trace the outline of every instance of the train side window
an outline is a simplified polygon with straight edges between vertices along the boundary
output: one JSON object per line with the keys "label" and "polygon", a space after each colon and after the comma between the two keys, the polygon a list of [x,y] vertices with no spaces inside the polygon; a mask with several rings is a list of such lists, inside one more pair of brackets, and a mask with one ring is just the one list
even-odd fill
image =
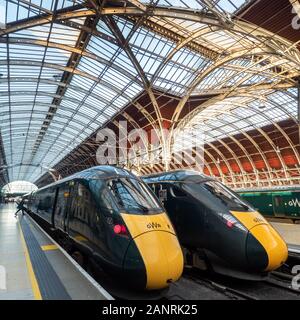
{"label": "train side window", "polygon": [[172,186],[170,188],[170,193],[172,197],[178,198],[182,198],[187,197],[186,193],[185,193],[180,189],[178,187]]}

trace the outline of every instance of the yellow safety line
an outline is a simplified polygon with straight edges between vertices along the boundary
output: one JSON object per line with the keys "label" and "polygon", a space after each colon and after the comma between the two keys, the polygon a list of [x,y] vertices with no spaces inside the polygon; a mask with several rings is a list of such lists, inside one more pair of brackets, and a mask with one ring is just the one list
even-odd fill
{"label": "yellow safety line", "polygon": [[21,222],[18,222],[22,243],[23,248],[25,253],[25,257],[28,271],[31,284],[35,300],[42,300],[42,296],[39,287],[38,282],[35,275],[31,261],[27,246],[23,233],[20,223]]}
{"label": "yellow safety line", "polygon": [[53,244],[49,245],[45,245],[41,246],[41,248],[43,251],[47,251],[54,250],[58,249],[57,245]]}

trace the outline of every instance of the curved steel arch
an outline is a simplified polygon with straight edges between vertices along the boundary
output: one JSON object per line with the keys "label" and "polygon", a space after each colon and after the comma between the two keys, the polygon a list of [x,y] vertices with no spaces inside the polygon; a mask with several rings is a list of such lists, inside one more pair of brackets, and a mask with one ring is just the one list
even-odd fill
{"label": "curved steel arch", "polygon": [[56,14],[52,13],[47,15],[43,14],[27,19],[8,24],[5,29],[0,29],[0,37],[1,37],[10,33],[16,32],[21,30],[43,25],[49,23],[53,22],[66,20],[71,19],[86,17],[95,15],[95,12],[92,10],[77,10],[83,8],[80,6],[69,7],[69,12],[63,9],[61,10],[57,10]]}
{"label": "curved steel arch", "polygon": [[[273,173],[273,169],[271,168],[267,159],[262,151],[255,141],[245,132],[243,130],[236,127],[231,123],[218,118],[218,121],[222,122],[236,129],[236,131],[245,136],[247,140],[251,142],[264,160],[264,162],[268,170],[265,174],[268,174],[271,180],[271,174]],[[273,150],[277,155],[281,163],[281,166],[285,174],[285,177],[288,178],[286,166],[285,162],[280,154],[278,155],[276,148],[273,142],[265,132],[260,128],[256,126],[249,122],[249,120],[243,118],[239,118],[237,114],[230,114],[237,119],[241,119],[244,121],[249,123],[251,127],[255,129],[266,139],[273,149]],[[286,133],[271,119],[267,117],[263,114],[259,114],[267,120],[274,125],[287,141],[290,146],[294,152],[297,159],[299,159],[299,156],[292,143]],[[233,101],[223,101],[222,104],[227,104],[234,105],[238,107],[243,107],[247,108],[249,101],[245,102],[245,104],[239,104]],[[216,140],[221,143],[224,141],[220,138]],[[241,164],[239,165],[241,172],[243,168]],[[237,155],[233,159],[238,160]],[[281,108],[281,105],[277,105],[278,108]],[[272,103],[272,100],[267,100],[271,103]],[[257,167],[252,165],[253,169]],[[223,131],[219,128],[218,129],[219,131]],[[234,178],[234,175],[231,176]],[[205,124],[209,126],[209,124]],[[237,108],[232,108],[235,109]]]}
{"label": "curved steel arch", "polygon": [[[262,113],[263,114],[259,114],[264,117],[272,123],[284,137],[288,142],[288,143],[292,149],[297,159],[298,163],[300,163],[300,156],[292,142],[288,136],[285,132],[276,122],[269,118],[265,117],[266,116]],[[279,104],[273,100],[268,100],[269,103],[273,104],[277,108],[284,112],[288,115],[288,118],[292,119],[295,123],[296,124],[298,125],[298,120],[290,113],[288,109],[284,108]],[[247,95],[246,95],[244,96],[249,96]],[[297,98],[295,97],[294,97],[295,99]]]}
{"label": "curved steel arch", "polygon": [[[68,101],[78,105],[78,104],[82,102],[79,99],[63,95],[63,96],[54,93],[42,91],[14,91],[10,93],[4,92],[5,93],[0,93],[0,96],[25,96],[29,95],[29,96],[33,95],[38,96],[45,96],[59,99]],[[84,106],[88,107],[90,110],[97,111],[96,107],[88,103],[84,102]],[[115,111],[119,110],[119,108],[113,104],[111,104],[111,107],[116,108]],[[107,115],[103,110],[103,114],[108,116],[109,118],[110,116],[111,115]],[[108,102],[106,103],[110,103],[104,98],[101,99]],[[63,105],[61,108],[61,106],[57,109],[62,109]],[[0,103],[0,106],[4,104]],[[9,103],[10,105],[13,103]]]}
{"label": "curved steel arch", "polygon": [[117,88],[112,84],[100,79],[97,77],[93,76],[86,72],[81,71],[70,67],[63,66],[58,64],[41,62],[32,60],[6,60],[0,59],[0,65],[21,65],[30,66],[45,67],[50,69],[54,69],[58,70],[65,71],[72,74],[78,75],[91,80],[98,84],[102,85],[114,91],[129,101],[132,99],[128,96],[121,90]]}
{"label": "curved steel arch", "polygon": [[[133,2],[139,6],[129,7],[126,2],[123,8],[118,3],[114,7],[110,7],[111,3],[103,3],[100,7],[96,5],[92,10],[85,8],[89,5],[85,3],[80,6],[65,9],[65,11],[59,10],[54,13],[50,11],[24,21],[19,21],[7,26],[6,30],[0,32],[0,37],[13,32],[38,25],[58,23],[64,23],[65,20],[70,26],[77,24],[71,19],[81,17],[94,17],[99,13],[109,17],[104,19],[114,26],[114,20],[113,15],[120,15],[132,21],[132,17],[139,17],[146,14],[146,18],[135,24],[143,26],[150,22],[151,17],[157,17],[157,19],[172,18],[197,22],[209,26],[204,28],[200,27],[193,33],[188,32],[188,28],[182,28],[188,35],[185,39],[179,31],[181,27],[179,22],[173,24],[173,30],[177,29],[177,40],[173,38],[173,43],[175,43],[175,49],[167,59],[171,59],[180,48],[193,46],[193,41],[198,41],[198,45],[201,46],[199,36],[203,35],[210,27],[210,31],[223,30],[233,38],[241,39],[241,35],[245,35],[246,40],[255,39],[255,47],[261,47],[268,52],[281,51],[283,56],[293,62],[298,66],[300,61],[299,54],[295,49],[295,45],[288,41],[256,26],[239,21],[231,21],[221,14],[217,12],[209,13],[202,11],[193,12],[192,10],[170,8],[170,10],[160,6],[156,6],[150,7],[146,5],[141,5],[136,1]],[[119,47],[123,47],[125,51],[143,82],[143,84],[149,95],[155,110],[155,113],[158,119],[160,130],[163,131],[162,119],[160,109],[157,102],[157,98],[153,93],[151,83],[148,82],[143,69],[136,60],[132,52],[132,44],[128,45],[118,34],[118,29],[114,28],[116,39],[120,40]],[[222,57],[219,52],[217,54],[208,48],[202,48],[203,56],[207,55],[212,60],[221,61]],[[72,49],[59,45],[61,50],[69,49],[67,51],[76,54],[83,52],[82,56],[89,53],[84,49],[80,51],[77,46]],[[38,39],[40,45],[49,47],[58,45],[49,40],[49,45],[40,41],[44,40]],[[167,142],[163,135],[161,143],[164,147],[164,152],[167,152]],[[14,123],[17,129],[22,130],[17,119]],[[234,51],[231,47],[228,52],[230,56],[234,55]],[[83,24],[82,30],[89,27],[89,24]],[[174,120],[173,126],[177,126],[178,119]],[[78,134],[75,139],[76,141],[82,130],[78,130]],[[222,45],[217,51],[224,51]],[[131,80],[136,84],[139,78]],[[228,95],[228,90],[225,89],[224,96]],[[58,115],[55,121],[61,123]],[[150,124],[155,126],[155,121],[151,121]],[[71,110],[71,104],[67,108],[66,110]],[[266,44],[266,40],[270,40],[270,44]],[[165,66],[167,60],[160,65]],[[165,169],[168,169],[168,164],[165,164]],[[8,107],[11,108],[12,104],[8,103]],[[90,4],[97,2],[90,0]],[[75,67],[70,69],[78,71]],[[198,78],[196,73],[194,81]],[[60,95],[52,97],[57,99]],[[130,96],[126,101],[131,101]],[[151,116],[147,115],[147,121]],[[75,129],[71,125],[70,130]],[[110,83],[106,84],[111,88]],[[124,92],[120,91],[121,96]],[[70,72],[65,69],[64,72]],[[289,144],[292,141],[287,140]],[[186,105],[183,103],[182,108]],[[85,78],[81,74],[80,77]],[[3,132],[7,132],[5,128]],[[12,41],[19,41],[16,39]]]}
{"label": "curved steel arch", "polygon": [[[247,140],[251,142],[259,153],[265,165],[269,171],[270,173],[271,169],[269,162],[259,146],[255,141],[247,132],[243,131],[239,128],[233,124],[223,119],[218,119],[218,121],[227,125],[231,125],[237,132],[237,133],[241,134],[245,136]],[[256,169],[256,167],[251,155],[247,152],[246,148],[235,138],[231,136],[227,136],[227,138],[230,138],[243,152],[246,157],[249,161],[254,172]],[[238,162],[237,162],[239,165],[241,173],[245,173],[245,170],[239,160]],[[282,162],[282,166],[286,165],[281,157],[280,159],[281,164]],[[234,152],[236,161],[239,157]],[[219,128],[218,130],[224,133],[226,133],[226,132]],[[269,141],[270,140],[266,138],[266,135],[261,132],[265,138]],[[250,123],[248,120],[243,119],[243,121]],[[253,129],[257,129],[257,127],[252,125]],[[218,143],[221,139],[217,139]],[[205,124],[208,125],[210,128],[210,124]],[[274,146],[271,143],[272,147]]]}
{"label": "curved steel arch", "polygon": [[[40,83],[51,84],[55,85],[59,87],[64,87],[69,88],[72,90],[80,92],[86,94],[88,94],[96,99],[100,99],[104,98],[100,96],[94,92],[90,92],[89,90],[85,90],[83,87],[75,86],[71,84],[67,84],[63,82],[55,80],[46,79],[29,77],[16,77],[4,78],[0,77],[0,83],[4,83],[9,81],[12,82],[31,82]],[[125,99],[129,100],[131,99],[129,96],[125,95],[124,96]],[[117,91],[118,95],[121,91]]]}
{"label": "curved steel arch", "polygon": [[142,86],[142,82],[135,76],[125,69],[120,66],[94,54],[85,50],[84,50],[57,42],[53,42],[39,39],[22,38],[18,37],[2,38],[0,36],[0,43],[6,43],[8,42],[13,44],[17,44],[21,45],[26,44],[45,47],[56,48],[67,52],[74,53],[78,54],[82,56],[98,62],[102,64],[110,67],[121,73],[123,75],[129,78],[129,79],[138,83]]}

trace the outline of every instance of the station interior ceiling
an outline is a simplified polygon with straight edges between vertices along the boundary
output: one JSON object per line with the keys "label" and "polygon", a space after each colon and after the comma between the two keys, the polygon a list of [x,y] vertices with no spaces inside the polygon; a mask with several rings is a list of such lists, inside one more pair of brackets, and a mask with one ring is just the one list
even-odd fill
{"label": "station interior ceiling", "polygon": [[[12,181],[23,180],[42,186],[53,181],[53,175],[63,177],[98,164],[96,155],[98,147],[97,134],[99,129],[107,128],[117,133],[120,129],[120,121],[126,121],[130,129],[154,130],[159,140],[158,155],[164,161],[142,162],[142,149],[134,150],[134,156],[118,164],[143,174],[183,168],[198,169],[187,163],[177,164],[174,134],[178,128],[187,128],[191,130],[186,140],[202,135],[206,138],[203,147],[203,173],[216,177],[232,188],[248,188],[300,184],[299,107],[300,45],[300,3],[296,0],[149,0],[108,1],[94,0],[81,1],[59,0],[0,0],[0,187]],[[118,153],[125,153],[133,142],[129,140],[118,146]],[[145,151],[148,156],[154,152],[145,141]],[[162,133],[166,128],[171,134],[166,138]]]}

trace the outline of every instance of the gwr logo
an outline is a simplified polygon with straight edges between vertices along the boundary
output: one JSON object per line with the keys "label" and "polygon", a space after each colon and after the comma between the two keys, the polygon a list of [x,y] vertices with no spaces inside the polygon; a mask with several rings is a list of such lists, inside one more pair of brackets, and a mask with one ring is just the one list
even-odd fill
{"label": "gwr logo", "polygon": [[296,207],[300,207],[300,201],[296,198],[297,199],[293,199],[288,202],[289,206]]}
{"label": "gwr logo", "polygon": [[158,223],[149,223],[148,225],[147,223],[147,228],[152,229],[161,228],[161,225]]}
{"label": "gwr logo", "polygon": [[6,290],[6,270],[4,266],[0,265],[0,290]]}

